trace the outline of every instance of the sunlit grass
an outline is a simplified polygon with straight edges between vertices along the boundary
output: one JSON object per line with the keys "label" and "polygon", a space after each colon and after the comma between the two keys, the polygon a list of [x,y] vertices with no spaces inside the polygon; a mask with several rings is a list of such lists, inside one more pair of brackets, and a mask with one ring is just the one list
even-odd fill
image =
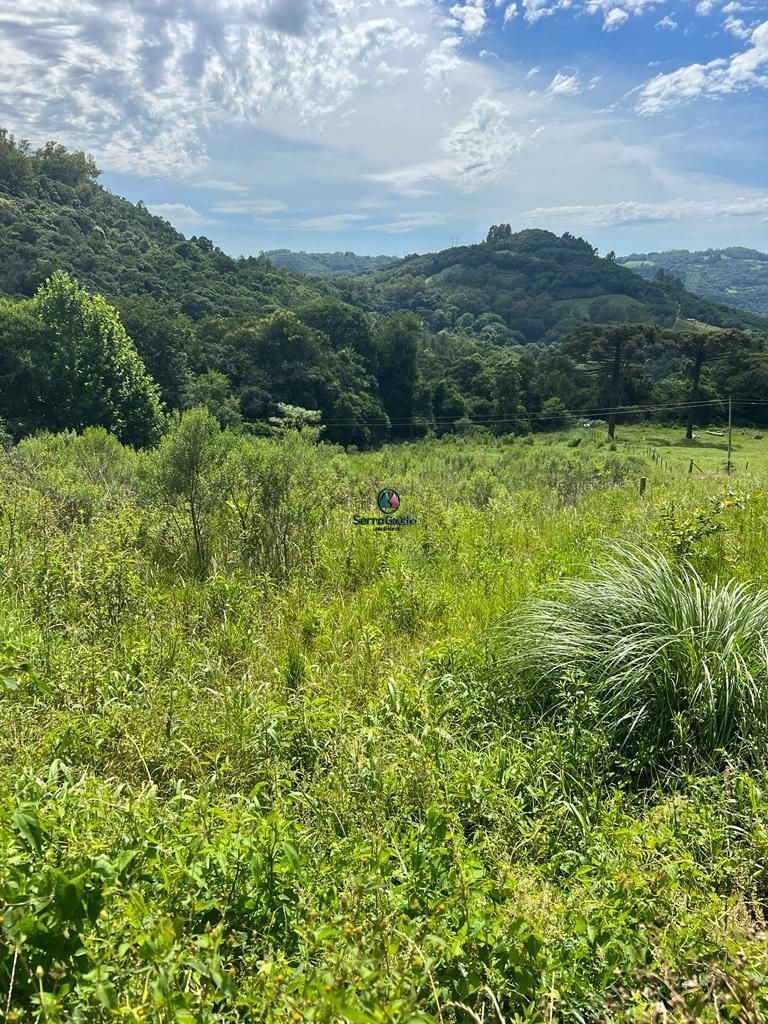
{"label": "sunlit grass", "polygon": [[[152,454],[126,452],[94,431],[81,438],[33,438],[0,460],[0,650],[0,1016],[9,1003],[11,1020],[157,1021],[161,1024],[224,1024],[236,1019],[327,1024],[455,1024],[475,1018],[494,1019],[494,997],[506,1021],[647,1021],[678,992],[691,1018],[716,1023],[728,999],[746,1021],[768,1014],[768,960],[758,924],[766,892],[768,776],[739,762],[749,716],[759,719],[733,675],[739,656],[759,686],[758,645],[743,640],[759,621],[745,612],[755,588],[714,582],[768,574],[763,528],[768,507],[759,490],[717,516],[722,532],[692,537],[690,616],[707,600],[704,661],[718,699],[732,686],[732,734],[708,733],[707,719],[679,712],[673,728],[691,754],[727,744],[732,762],[694,778],[679,770],[658,789],[636,773],[638,751],[621,747],[583,672],[559,714],[537,721],[510,668],[501,665],[493,626],[514,609],[583,580],[616,541],[673,551],[662,503],[683,517],[723,496],[731,481],[708,479],[666,482],[641,455],[591,437],[574,448],[557,436],[513,441],[450,439],[356,454],[325,448],[232,446],[228,462],[210,460],[195,497],[206,558],[200,562],[187,508],[152,471]],[[419,526],[384,537],[351,524],[354,512],[372,513],[378,488],[395,485]],[[537,698],[559,701],[561,668],[527,661]],[[726,659],[727,608],[745,624]],[[669,665],[693,658],[682,643],[670,647]],[[652,493],[637,494],[639,474],[652,476]],[[221,485],[223,470],[234,470],[235,494]],[[673,609],[673,583],[655,587]]]}
{"label": "sunlit grass", "polygon": [[768,592],[731,580],[706,582],[691,564],[674,564],[658,551],[626,548],[599,563],[588,578],[561,581],[554,599],[535,598],[517,610],[508,621],[505,636],[508,668],[521,673],[540,696],[566,676],[582,682],[611,731],[623,741],[633,739],[662,759],[697,752],[706,757],[763,738],[768,720]]}

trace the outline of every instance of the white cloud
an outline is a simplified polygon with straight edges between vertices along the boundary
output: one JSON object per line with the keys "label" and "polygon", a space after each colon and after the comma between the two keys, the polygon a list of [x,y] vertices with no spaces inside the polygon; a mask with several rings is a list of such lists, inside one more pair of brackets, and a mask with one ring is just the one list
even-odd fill
{"label": "white cloud", "polygon": [[248,187],[238,183],[226,180],[212,179],[203,179],[196,181],[191,181],[188,183],[196,187],[205,188],[214,191],[233,193],[242,193],[248,191]]}
{"label": "white cloud", "polygon": [[716,8],[719,0],[699,0],[696,7],[696,14],[703,17],[708,17]]}
{"label": "white cloud", "polygon": [[381,61],[377,67],[377,71],[381,77],[381,79],[390,80],[398,78],[409,74],[408,68],[399,66],[391,66],[385,61]]}
{"label": "white cloud", "polygon": [[674,30],[678,28],[678,24],[671,15],[666,15],[655,24],[655,29],[665,29]]}
{"label": "white cloud", "polygon": [[371,230],[376,230],[391,234],[407,233],[418,229],[444,225],[448,219],[445,214],[436,212],[414,212],[412,213],[402,213],[397,215],[394,220],[388,222],[369,225]]}
{"label": "white cloud", "polygon": [[738,38],[745,40],[751,38],[751,31],[744,22],[743,20],[730,14],[725,20],[723,24],[725,29],[731,34]]}
{"label": "white cloud", "polygon": [[169,221],[177,227],[189,228],[211,223],[201,213],[188,205],[180,203],[164,203],[160,204],[148,205],[147,209],[153,214]]}
{"label": "white cloud", "polygon": [[267,199],[238,199],[230,201],[218,202],[212,205],[211,210],[217,213],[262,216],[267,216],[285,210],[287,205],[282,201]]}
{"label": "white cloud", "polygon": [[487,24],[487,17],[485,9],[485,0],[467,0],[462,4],[454,4],[450,9],[450,17],[447,23],[452,27],[457,29],[467,36],[475,36],[481,33]]}
{"label": "white cloud", "polygon": [[768,215],[768,194],[749,198],[739,197],[729,200],[718,199],[696,200],[679,199],[655,203],[627,201],[608,204],[541,207],[528,211],[527,217],[546,222],[568,223],[595,228],[615,227],[632,224],[674,222],[691,219],[720,219],[734,217],[755,217]]}
{"label": "white cloud", "polygon": [[605,14],[603,25],[603,30],[608,32],[616,30],[629,19],[629,15],[622,9],[618,7],[614,7]]}
{"label": "white cloud", "polygon": [[257,124],[266,112],[287,111],[294,122],[317,122],[345,105],[371,79],[386,56],[426,47],[427,37],[413,27],[424,21],[417,8],[363,0],[362,5],[343,0],[176,0],[172,3],[102,0],[98,5],[89,0],[5,0],[0,38],[0,113],[7,126],[36,142],[49,138],[53,128],[64,143],[98,152],[100,166],[129,173],[189,175],[206,162],[207,131],[212,125]]}
{"label": "white cloud", "polygon": [[[428,207],[450,211],[448,222],[466,236],[504,209],[509,220],[529,207],[614,204],[628,196],[655,209],[678,194],[704,203],[731,166],[718,161],[723,148],[742,145],[751,163],[759,156],[759,124],[750,134],[735,108],[716,130],[701,130],[682,117],[661,133],[658,122],[628,115],[620,94],[642,55],[599,44],[599,66],[586,52],[577,69],[555,64],[547,41],[563,42],[577,18],[584,49],[596,45],[595,29],[619,25],[627,36],[642,16],[646,30],[672,16],[687,28],[696,0],[469,0],[4,0],[0,31],[0,123],[37,145],[50,137],[95,154],[98,165],[109,171],[158,176],[151,193],[165,216],[199,234],[206,217],[216,218],[217,243],[234,252],[260,243],[255,219],[271,234],[297,232],[338,231],[383,241],[439,223]],[[760,85],[767,72],[754,36],[742,43],[726,30],[726,17],[749,24],[767,0],[705,0],[714,19],[686,36],[685,61],[702,60],[700,80],[688,84],[691,96],[735,93]],[[685,84],[658,73],[676,71],[665,46],[663,66],[642,72],[633,101],[647,113],[674,107]],[[686,244],[706,216],[701,205],[670,224],[666,244]],[[744,216],[739,238],[725,237],[735,220],[720,219],[723,243],[745,242],[753,222]],[[502,49],[502,24],[515,18],[513,54]],[[168,183],[183,177],[193,192]],[[141,195],[145,187],[133,181],[130,195]]]}
{"label": "white cloud", "polygon": [[525,138],[510,127],[511,113],[502,102],[482,96],[472,106],[466,118],[455,125],[442,139],[440,145],[443,155],[436,159],[390,171],[369,175],[370,179],[406,195],[415,196],[428,194],[423,186],[425,182],[448,181],[463,191],[472,192],[494,180],[503,172],[509,160],[524,144]]}
{"label": "white cloud", "polygon": [[567,73],[561,71],[555,74],[546,91],[552,95],[571,95],[580,93],[582,89],[577,72]]}
{"label": "white cloud", "polygon": [[609,32],[622,24],[632,15],[640,15],[664,3],[668,0],[577,0],[527,0],[523,0],[526,21],[533,23],[560,10],[572,9],[576,13],[583,13],[603,16],[603,28]]}
{"label": "white cloud", "polygon": [[746,50],[727,59],[719,58],[704,64],[693,64],[669,73],[657,75],[642,87],[636,109],[643,114],[653,114],[703,96],[711,97],[741,92],[757,86],[768,87],[768,20],[753,30],[750,35],[751,44]]}
{"label": "white cloud", "polygon": [[543,18],[551,15],[561,8],[569,6],[569,0],[523,0],[523,5],[525,9],[524,19],[530,23],[535,23]]}
{"label": "white cloud", "polygon": [[292,222],[290,226],[309,230],[328,231],[340,231],[345,230],[359,222],[368,220],[368,216],[364,214],[350,213],[340,213],[320,216]]}
{"label": "white cloud", "polygon": [[457,54],[462,41],[460,37],[454,35],[443,38],[438,46],[431,50],[424,58],[422,65],[426,79],[432,83],[442,83],[448,75],[465,67],[465,61]]}
{"label": "white cloud", "polygon": [[[478,76],[472,42],[489,27],[491,18],[507,24],[520,13],[530,24],[557,12],[600,17],[607,32],[669,0],[240,0],[30,0],[4,0],[0,38],[0,121],[37,144],[55,135],[69,145],[95,152],[106,170],[194,179],[189,182],[213,190],[243,192],[246,187],[227,180],[230,167],[203,178],[213,134],[220,138],[266,124],[266,130],[288,137],[328,134],[334,125],[347,126],[351,111],[402,77],[416,96],[423,80],[439,87],[433,98],[444,103],[447,80],[461,90],[463,104],[501,83],[501,69],[493,83]],[[731,0],[727,27],[732,33],[746,32]],[[562,92],[576,92],[576,82],[564,83]],[[699,6],[714,9],[716,0],[700,0]]]}
{"label": "white cloud", "polygon": [[500,174],[509,159],[524,143],[523,137],[510,128],[510,110],[501,102],[483,96],[474,103],[467,117],[453,128],[444,139],[443,147],[452,165],[452,172],[457,174],[462,187],[472,190],[492,180]]}

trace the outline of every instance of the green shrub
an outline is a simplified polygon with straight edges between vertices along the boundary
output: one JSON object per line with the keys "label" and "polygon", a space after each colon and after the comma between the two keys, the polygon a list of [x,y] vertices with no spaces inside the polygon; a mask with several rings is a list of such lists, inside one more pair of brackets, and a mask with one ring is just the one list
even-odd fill
{"label": "green shrub", "polygon": [[533,599],[521,607],[505,623],[506,665],[518,673],[537,703],[563,704],[569,694],[555,698],[557,684],[565,677],[580,678],[600,708],[604,721],[618,741],[630,744],[658,765],[692,755],[709,759],[722,750],[735,750],[765,735],[768,712],[768,592],[732,581],[707,584],[690,564],[674,565],[658,552],[626,547],[597,567],[589,579],[569,579],[559,584],[554,600]]}
{"label": "green shrub", "polygon": [[217,420],[206,408],[198,407],[176,416],[153,456],[149,472],[151,497],[158,498],[164,503],[169,522],[179,537],[190,536],[193,550],[185,552],[191,565],[199,574],[204,575],[210,565],[210,519],[212,510],[221,499],[220,474],[222,461],[231,436],[222,434]]}
{"label": "green shrub", "polygon": [[272,439],[244,438],[232,446],[224,466],[221,497],[228,514],[228,531],[235,534],[235,554],[239,562],[272,577],[284,578],[300,565],[312,558],[319,536],[334,504],[335,484],[324,454],[314,442],[313,431],[289,430],[281,437]]}

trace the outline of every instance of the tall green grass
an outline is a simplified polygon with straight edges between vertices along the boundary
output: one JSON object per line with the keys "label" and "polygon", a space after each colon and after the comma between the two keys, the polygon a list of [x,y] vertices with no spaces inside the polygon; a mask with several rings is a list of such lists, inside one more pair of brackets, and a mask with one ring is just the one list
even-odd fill
{"label": "tall green grass", "polygon": [[[622,743],[631,741],[662,763],[693,755],[712,760],[720,752],[755,745],[765,737],[768,720],[768,591],[732,580],[707,582],[690,563],[675,564],[657,550],[625,546],[599,564],[588,578],[562,580],[553,599],[532,598],[507,619],[503,631],[507,668],[520,674],[532,698],[539,704],[568,702],[580,685],[597,705],[602,721]],[[571,687],[559,685],[564,678],[572,680]]]}
{"label": "tall green grass", "polygon": [[[527,595],[549,596],[563,579],[583,578],[609,542],[628,538],[675,547],[680,529],[727,486],[711,480],[668,483],[656,472],[643,499],[637,493],[638,458],[587,438],[575,449],[558,437],[517,440],[442,439],[359,454],[308,442],[302,433],[279,440],[237,437],[193,416],[158,451],[133,453],[101,431],[30,438],[0,457],[0,1021],[14,1024],[53,1022],[195,1024],[265,1021],[269,1024],[467,1024],[474,1020],[560,1024],[642,1024],[660,1019],[709,1021],[768,1019],[768,948],[762,923],[768,895],[768,773],[755,764],[677,776],[675,788],[638,785],[583,678],[564,712],[532,728],[515,691],[502,692],[489,628]],[[759,495],[721,512],[717,536],[693,532],[689,546],[700,572],[768,578],[764,533],[768,501]],[[372,512],[379,487],[395,485],[419,525],[391,536],[352,526],[354,512]],[[552,707],[573,682],[533,659],[524,671]],[[675,501],[672,527],[655,503]]]}

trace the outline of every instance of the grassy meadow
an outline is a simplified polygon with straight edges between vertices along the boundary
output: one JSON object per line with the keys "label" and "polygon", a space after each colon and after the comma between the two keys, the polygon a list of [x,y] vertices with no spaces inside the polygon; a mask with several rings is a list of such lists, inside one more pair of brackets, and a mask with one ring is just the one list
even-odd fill
{"label": "grassy meadow", "polygon": [[[765,759],[768,609],[766,441],[736,430],[733,475],[724,476],[721,438],[702,434],[691,448],[676,431],[650,425],[623,428],[613,446],[596,430],[506,440],[449,437],[359,454],[315,443],[310,430],[269,440],[222,433],[210,416],[188,412],[153,452],[134,453],[102,430],[27,438],[0,458],[0,1020],[47,1022],[427,1022],[763,1021],[768,1018],[768,775]],[[418,524],[390,534],[352,525],[353,514],[374,515],[377,490],[393,486]],[[691,456],[705,471],[688,475]]]}
{"label": "grassy meadow", "polygon": [[[686,475],[689,471],[690,461],[694,460],[693,477],[725,474],[728,457],[727,427],[721,425],[708,428],[696,428],[694,440],[688,441],[679,427],[660,427],[652,424],[640,425],[634,424],[618,427],[617,437],[622,446],[639,451],[652,458],[655,451],[657,464],[662,472],[674,476]],[[760,428],[734,427],[732,433],[731,476],[735,478],[747,476],[761,477],[768,472],[768,435]]]}

